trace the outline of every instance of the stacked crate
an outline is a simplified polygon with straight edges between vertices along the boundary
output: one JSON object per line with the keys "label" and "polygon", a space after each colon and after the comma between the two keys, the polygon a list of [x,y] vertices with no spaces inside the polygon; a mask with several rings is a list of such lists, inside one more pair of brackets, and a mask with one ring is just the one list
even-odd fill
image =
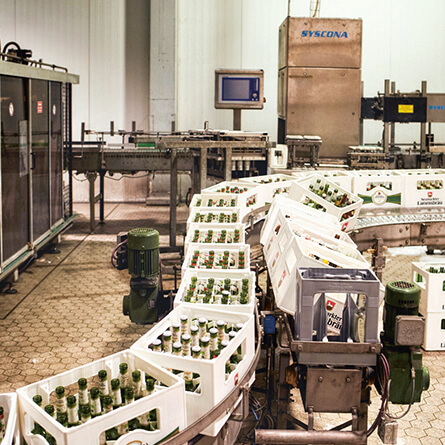
{"label": "stacked crate", "polygon": [[[72,445],[99,445],[103,443],[121,445],[142,439],[144,442],[157,443],[184,429],[186,423],[185,410],[184,380],[168,372],[148,359],[129,349],[116,354],[32,384],[17,390],[20,407],[20,425],[23,437],[29,445],[38,444],[51,445],[56,440],[57,444]],[[57,387],[62,387],[79,401],[80,398],[75,385],[81,377],[87,379],[89,389],[94,385],[98,385],[96,378],[99,371],[104,370],[108,373],[106,384],[110,393],[112,392],[109,384],[112,378],[118,378],[120,363],[127,363],[130,375],[133,370],[139,370],[142,376],[143,387],[145,384],[145,377],[148,376],[156,381],[153,392],[145,395],[139,399],[97,416],[84,423],[71,427],[65,426],[45,411],[44,407],[50,404],[60,406],[55,391]],[[135,419],[148,418],[154,409],[156,413],[156,425],[147,423],[149,430],[144,429],[140,426],[128,433],[128,423]],[[118,430],[123,426],[124,431],[116,441],[106,439],[107,433],[114,429]],[[41,396],[42,406],[37,405],[32,398],[37,395]],[[170,409],[174,404],[175,410]]]}
{"label": "stacked crate", "polygon": [[20,437],[18,425],[18,412],[17,393],[4,393],[0,395],[0,406],[3,410],[3,412],[0,416],[0,443],[3,445],[11,445],[20,443]]}
{"label": "stacked crate", "polygon": [[445,350],[445,263],[429,263],[412,262],[413,281],[421,288],[421,294],[419,311],[425,318],[425,333],[423,347],[426,350]]}
{"label": "stacked crate", "polygon": [[292,183],[289,194],[290,198],[303,204],[313,208],[321,212],[325,212],[336,217],[341,225],[341,229],[345,231],[352,230],[358,217],[363,200],[348,190],[341,187],[331,180],[320,175],[316,174],[304,179]]}

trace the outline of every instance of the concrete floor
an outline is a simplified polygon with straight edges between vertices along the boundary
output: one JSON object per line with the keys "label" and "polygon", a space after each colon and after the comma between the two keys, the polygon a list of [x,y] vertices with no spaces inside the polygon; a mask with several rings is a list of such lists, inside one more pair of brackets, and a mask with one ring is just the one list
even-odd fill
{"label": "concrete floor", "polygon": [[[129,291],[129,276],[127,271],[118,271],[111,266],[110,257],[114,247],[117,233],[137,227],[153,227],[160,231],[162,245],[168,245],[168,207],[147,207],[142,204],[106,204],[106,224],[89,233],[88,208],[86,204],[75,205],[75,210],[79,215],[71,229],[64,234],[58,247],[60,253],[45,253],[33,262],[20,276],[14,286],[19,293],[11,295],[0,293],[0,393],[13,391],[18,388],[127,348],[148,330],[149,326],[134,325],[122,312],[122,296]],[[424,352],[424,361],[431,373],[431,388],[423,395],[422,402],[413,406],[409,414],[399,422],[399,443],[407,445],[416,444],[445,444],[445,352]],[[383,282],[394,279],[411,279],[411,262],[424,258],[424,248],[393,249],[388,252]],[[316,426],[340,424],[344,416],[336,415],[323,415],[316,419]],[[185,231],[185,222],[188,212],[187,207],[178,207],[178,233]],[[307,419],[299,402],[299,395],[295,392],[294,412],[302,421]],[[374,391],[369,417],[374,418],[379,406],[379,399]],[[375,445],[380,442],[375,432],[368,442]],[[394,413],[402,412],[405,407],[391,407]],[[171,276],[166,287],[173,287]],[[182,237],[178,235],[177,243],[182,244]],[[245,442],[242,435],[239,442]]]}

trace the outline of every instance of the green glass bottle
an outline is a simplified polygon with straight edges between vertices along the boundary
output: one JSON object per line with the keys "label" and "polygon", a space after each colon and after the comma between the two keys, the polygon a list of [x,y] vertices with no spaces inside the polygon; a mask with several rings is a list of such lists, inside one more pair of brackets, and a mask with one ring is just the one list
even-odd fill
{"label": "green glass bottle", "polygon": [[[55,416],[55,410],[53,405],[49,404],[50,405],[46,405],[44,409],[46,413],[52,417],[53,419]],[[52,435],[47,432],[45,432],[45,438],[49,445],[55,445],[57,444],[56,440]]]}
{"label": "green glass bottle", "polygon": [[67,409],[68,425],[69,427],[73,427],[79,425],[79,416],[78,405],[76,397],[73,395],[69,395],[67,398]]}
{"label": "green glass bottle", "polygon": [[118,408],[122,405],[122,397],[121,392],[120,383],[119,379],[112,379],[111,382],[111,386],[112,392],[111,390],[113,402],[113,409],[117,409]]}
{"label": "green glass bottle", "polygon": [[91,410],[90,405],[82,405],[80,408],[80,415],[81,423],[85,423],[90,420],[91,420]]}
{"label": "green glass bottle", "polygon": [[134,396],[135,400],[139,400],[143,395],[142,386],[141,371],[139,370],[135,370],[132,372],[132,376]]}
{"label": "green glass bottle", "polygon": [[[39,425],[38,423],[34,422],[34,427],[31,432],[33,434],[39,434],[45,437],[45,432],[44,428]],[[37,394],[33,396],[33,402],[37,404],[40,407],[42,407],[42,404],[43,400],[41,395]]]}
{"label": "green glass bottle", "polygon": [[87,379],[81,377],[78,381],[78,388],[79,406],[88,405],[89,403],[89,396],[87,386]]}
{"label": "green glass bottle", "polygon": [[[113,411],[113,400],[111,396],[110,395],[106,395],[103,399],[103,413],[104,415],[108,413]],[[105,435],[106,441],[111,441],[119,439],[119,435],[116,427],[115,427],[105,431]]]}
{"label": "green glass bottle", "polygon": [[119,376],[121,395],[121,400],[125,400],[125,390],[129,385],[129,384],[128,364],[124,362],[119,364]]}
{"label": "green glass bottle", "polygon": [[101,415],[102,413],[101,403],[100,396],[100,391],[98,387],[92,387],[90,391],[90,398],[91,414],[92,418],[94,418]]}
{"label": "green glass bottle", "polygon": [[63,386],[59,386],[55,388],[56,400],[56,409],[57,413],[67,413],[67,401],[65,393],[65,389]]}

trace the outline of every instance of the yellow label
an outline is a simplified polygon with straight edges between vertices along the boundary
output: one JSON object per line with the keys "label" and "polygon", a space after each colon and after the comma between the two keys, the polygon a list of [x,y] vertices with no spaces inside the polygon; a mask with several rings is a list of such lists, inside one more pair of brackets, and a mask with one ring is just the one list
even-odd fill
{"label": "yellow label", "polygon": [[403,104],[399,104],[398,107],[398,112],[401,113],[410,113],[410,114],[414,113],[414,105]]}

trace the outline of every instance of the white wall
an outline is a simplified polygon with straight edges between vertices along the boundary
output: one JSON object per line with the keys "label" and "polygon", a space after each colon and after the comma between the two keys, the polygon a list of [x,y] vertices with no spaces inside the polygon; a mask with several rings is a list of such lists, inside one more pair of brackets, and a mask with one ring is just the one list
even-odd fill
{"label": "white wall", "polygon": [[[130,129],[131,121],[136,121],[138,129],[148,129],[149,35],[149,2],[144,0],[0,0],[0,37],[3,45],[10,40],[17,41],[22,48],[30,48],[33,52],[33,59],[42,59],[46,62],[67,67],[70,72],[80,75],[80,85],[73,85],[73,138],[79,141],[81,122],[85,122],[87,129],[108,130],[110,121],[115,121],[115,129]],[[144,200],[147,193],[147,179],[107,181],[106,188],[108,199],[121,200]],[[88,199],[87,182],[81,183],[74,181],[74,200],[83,201]]]}
{"label": "white wall", "polygon": [[[232,128],[232,111],[214,110],[214,70],[218,68],[262,68],[265,72],[265,96],[267,100],[263,111],[242,111],[242,129],[267,131],[275,141],[277,121],[276,113],[278,48],[278,27],[288,14],[288,0],[177,0],[177,120],[179,129],[201,128],[204,120],[210,120],[210,128]],[[445,34],[442,29],[445,18],[445,2],[441,0],[430,0],[426,3],[415,0],[376,0],[372,1],[354,0],[321,0],[321,17],[363,18],[362,78],[364,82],[364,95],[373,96],[384,88],[384,79],[388,78],[396,82],[397,89],[405,92],[420,89],[422,80],[428,80],[428,92],[445,92]],[[419,125],[396,126],[396,140],[400,142],[419,140]],[[365,142],[374,142],[381,138],[382,123],[366,121],[365,126]],[[292,0],[290,10],[290,16],[309,16],[310,0]],[[445,125],[435,124],[433,128],[437,140],[445,141]]]}

